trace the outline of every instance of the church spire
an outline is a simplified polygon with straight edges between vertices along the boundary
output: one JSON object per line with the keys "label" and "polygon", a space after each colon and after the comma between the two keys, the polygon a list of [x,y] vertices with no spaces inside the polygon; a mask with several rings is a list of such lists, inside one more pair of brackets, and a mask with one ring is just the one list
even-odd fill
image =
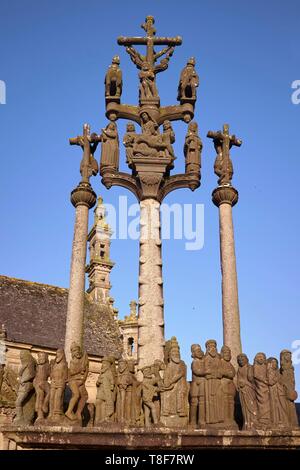
{"label": "church spire", "polygon": [[92,299],[97,302],[105,303],[109,303],[111,286],[110,281],[110,272],[114,264],[110,259],[110,247],[112,231],[106,220],[106,211],[103,203],[103,199],[99,196],[94,213],[94,223],[88,237],[90,257],[90,261],[86,268],[89,281],[89,287],[87,291]]}

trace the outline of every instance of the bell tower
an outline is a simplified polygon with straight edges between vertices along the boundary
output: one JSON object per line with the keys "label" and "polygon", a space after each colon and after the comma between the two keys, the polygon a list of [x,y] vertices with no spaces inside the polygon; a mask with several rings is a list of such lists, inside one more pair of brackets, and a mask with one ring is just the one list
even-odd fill
{"label": "bell tower", "polygon": [[89,287],[87,291],[93,301],[103,303],[109,303],[111,286],[110,281],[110,273],[115,263],[110,260],[110,247],[112,231],[106,220],[106,211],[103,203],[103,199],[99,196],[94,213],[94,223],[92,228],[88,235],[90,261],[86,268],[86,272],[88,275],[89,283]]}

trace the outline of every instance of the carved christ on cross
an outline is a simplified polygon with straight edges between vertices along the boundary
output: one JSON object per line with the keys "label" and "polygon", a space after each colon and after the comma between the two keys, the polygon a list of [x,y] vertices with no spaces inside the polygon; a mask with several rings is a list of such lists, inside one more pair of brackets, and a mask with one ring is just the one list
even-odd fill
{"label": "carved christ on cross", "polygon": [[94,157],[94,153],[96,150],[98,144],[102,138],[95,133],[90,134],[90,128],[89,124],[83,124],[83,135],[72,138],[69,139],[70,145],[77,145],[81,147],[83,151],[83,155],[80,166],[80,171],[82,178],[82,183],[89,183],[89,178],[93,175],[97,175],[98,171],[98,166],[97,162]]}
{"label": "carved christ on cross", "polygon": [[[174,37],[155,37],[154,18],[151,16],[147,16],[145,22],[145,23],[140,26],[146,31],[146,37],[124,37],[122,36],[118,38],[118,44],[121,45],[126,46],[126,51],[130,56],[131,59],[138,69],[142,68],[143,63],[147,62],[154,73],[157,73],[167,69],[169,60],[173,53],[176,46],[182,45],[182,39],[180,36]],[[132,45],[146,45],[146,56],[139,53]],[[165,45],[168,46],[156,53],[154,49],[154,45]],[[160,62],[159,64],[155,65],[157,59],[165,54],[165,57]]]}
{"label": "carved christ on cross", "polygon": [[207,137],[212,138],[217,154],[216,160],[214,165],[215,173],[219,176],[218,185],[230,185],[232,180],[233,172],[233,167],[232,162],[230,158],[230,149],[233,145],[239,147],[242,145],[242,141],[235,136],[229,134],[229,125],[224,123],[223,128],[223,132],[219,131],[216,132],[210,131],[207,133]]}

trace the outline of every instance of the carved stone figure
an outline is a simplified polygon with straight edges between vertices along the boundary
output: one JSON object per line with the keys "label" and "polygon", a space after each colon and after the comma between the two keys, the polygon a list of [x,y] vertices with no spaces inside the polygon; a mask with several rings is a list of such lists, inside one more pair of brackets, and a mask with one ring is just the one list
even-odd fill
{"label": "carved stone figure", "polygon": [[125,360],[121,359],[118,364],[117,387],[117,397],[116,408],[117,422],[123,424],[130,424],[131,420],[132,391],[132,387],[133,383],[132,376],[129,371],[128,362]]}
{"label": "carved stone figure", "polygon": [[[118,43],[125,46],[126,46],[126,51],[130,56],[133,63],[140,69],[145,61],[149,64],[155,73],[165,70],[168,66],[168,62],[174,51],[175,47],[182,43],[182,39],[179,37],[155,37],[156,30],[154,27],[154,18],[151,16],[147,16],[145,22],[141,26],[146,32],[146,38],[136,37],[118,37]],[[132,46],[142,44],[146,45],[147,49],[146,55],[143,55]],[[165,45],[168,46],[155,53],[154,46],[156,45]],[[158,65],[155,65],[157,59],[165,54],[165,56]]]}
{"label": "carved stone figure", "polygon": [[[72,395],[68,408],[65,415],[69,420],[77,422],[81,425],[82,423],[82,412],[88,397],[87,391],[85,385],[88,373],[89,364],[88,357],[86,353],[82,351],[80,345],[74,342],[71,346],[71,358],[68,377],[68,384],[71,391]],[[76,406],[76,414],[74,412]]]}
{"label": "carved stone figure", "polygon": [[201,154],[203,145],[201,140],[198,134],[198,127],[197,123],[193,121],[193,122],[189,123],[188,130],[185,139],[184,149],[185,161],[185,173],[199,173],[201,166]]}
{"label": "carved stone figure", "polygon": [[120,97],[122,93],[122,72],[119,66],[120,64],[120,59],[118,55],[112,58],[112,63],[109,67],[105,77],[105,97]]}
{"label": "carved stone figure", "polygon": [[162,383],[162,381],[156,369],[150,366],[145,366],[142,370],[143,375],[142,388],[142,399],[144,415],[144,425],[148,428],[151,424],[151,419],[153,424],[157,424],[159,420],[159,417],[157,413],[157,408],[155,404],[154,400],[158,393],[159,387]]}
{"label": "carved stone figure", "polygon": [[205,382],[205,408],[206,424],[210,426],[219,425],[223,422],[224,418],[223,405],[223,398],[221,382],[222,374],[222,366],[220,357],[217,350],[217,344],[215,340],[209,340],[205,343],[206,349],[204,360],[204,369],[206,381]]}
{"label": "carved stone figure", "polygon": [[95,422],[95,426],[103,422],[112,422],[114,418],[115,402],[115,378],[112,371],[112,358],[108,357],[104,357],[102,361],[101,371],[96,384],[97,386],[96,407]]}
{"label": "carved stone figure", "polygon": [[50,387],[48,381],[50,374],[50,366],[47,353],[41,352],[38,355],[37,361],[36,374],[33,383],[36,394],[36,404],[35,409],[37,413],[37,418],[36,425],[38,420],[43,419],[48,412],[49,403],[50,395]]}
{"label": "carved stone figure", "polygon": [[164,157],[167,155],[169,156],[168,149],[168,144],[164,143],[162,137],[159,133],[158,129],[158,125],[153,121],[149,119],[143,127],[143,133],[136,136],[133,148],[133,155],[136,156],[153,158]]}
{"label": "carved stone figure", "polygon": [[107,168],[114,171],[118,171],[119,167],[119,139],[118,135],[117,126],[115,122],[110,122],[105,129],[102,129],[101,140],[102,144],[101,155],[100,169],[101,173]]}
{"label": "carved stone figure", "polygon": [[17,400],[18,382],[18,374],[10,367],[6,365],[2,364],[0,369],[2,373],[2,383],[0,389],[0,403],[5,404],[11,405],[15,406],[16,398]]}
{"label": "carved stone figure", "polygon": [[167,146],[167,150],[169,155],[174,158],[175,158],[174,150],[172,146],[172,145],[175,141],[175,134],[172,127],[172,126],[169,120],[163,122],[163,129],[162,140]]}
{"label": "carved stone figure", "polygon": [[158,134],[159,136],[159,127],[157,123],[148,112],[144,111],[143,111],[140,116],[142,132],[143,134],[152,135],[154,134],[154,129],[157,136]]}
{"label": "carved stone figure", "polygon": [[126,149],[126,163],[130,166],[132,161],[133,153],[133,147],[136,135],[135,125],[132,123],[127,123],[126,129],[126,133],[123,138],[123,143]]}
{"label": "carved stone figure", "polygon": [[149,63],[145,61],[142,65],[141,70],[139,74],[140,84],[140,100],[150,100],[154,98],[158,98],[158,92],[156,87],[155,78],[155,74]]}
{"label": "carved stone figure", "polygon": [[241,146],[242,141],[235,136],[229,134],[229,124],[224,124],[223,128],[223,132],[219,131],[215,132],[209,131],[206,136],[213,139],[214,146],[217,153],[214,165],[214,170],[215,174],[219,177],[218,182],[219,185],[231,185],[231,181],[233,176],[233,167],[229,152],[232,146]]}
{"label": "carved stone figure", "polygon": [[253,371],[253,375],[255,387],[256,396],[258,411],[258,422],[259,426],[265,428],[269,426],[271,421],[270,408],[270,397],[269,384],[267,374],[267,364],[266,357],[264,353],[260,352],[261,353],[257,353],[254,359]]}
{"label": "carved stone figure", "polygon": [[286,399],[286,395],[284,387],[281,382],[281,377],[280,372],[278,366],[278,359],[271,357],[267,361],[267,375],[269,384],[270,394],[271,420],[272,424],[274,428],[281,427],[288,427],[289,423],[288,408],[288,404]]}
{"label": "carved stone figure", "polygon": [[255,429],[257,422],[257,415],[258,417],[256,398],[254,382],[253,375],[253,366],[249,364],[248,357],[244,354],[239,354],[237,358],[238,366],[239,366],[237,374],[237,386],[239,393],[243,416],[243,429]]}
{"label": "carved stone figure", "polygon": [[235,370],[231,362],[231,351],[228,346],[224,345],[221,349],[221,363],[222,375],[221,384],[223,395],[224,424],[225,428],[237,428],[237,425],[234,420],[234,412],[236,393],[236,388],[233,380],[235,376]]}
{"label": "carved stone figure", "polygon": [[163,383],[161,389],[161,420],[166,426],[173,425],[186,425],[188,421],[188,390],[186,376],[186,364],[181,360],[180,355],[179,346],[173,342],[170,347],[168,362],[164,372]]}
{"label": "carved stone figure", "polygon": [[196,62],[194,57],[191,57],[187,62],[187,64],[182,71],[180,77],[178,88],[178,98],[177,96],[178,101],[186,99],[191,99],[196,100],[196,89],[199,85],[199,78],[195,70],[195,66]]}
{"label": "carved stone figure", "polygon": [[294,368],[292,364],[292,356],[291,352],[287,350],[283,350],[280,354],[280,366],[281,382],[285,390],[288,407],[288,411],[289,425],[292,427],[298,427],[298,420],[294,401],[297,399],[298,395],[295,389],[295,385]]}
{"label": "carved stone figure", "polygon": [[132,359],[127,361],[128,365],[128,370],[131,376],[132,388],[131,399],[130,410],[131,408],[130,419],[130,424],[133,425],[140,423],[141,419],[141,414],[142,400],[141,393],[142,395],[141,384],[137,379],[135,375],[135,369],[136,361]]}
{"label": "carved stone figure", "polygon": [[16,404],[16,416],[14,420],[14,424],[22,425],[31,424],[33,420],[34,416],[35,408],[35,396],[33,382],[35,376],[36,370],[36,362],[29,351],[25,350],[20,352],[21,366],[19,372],[19,387],[17,395]]}
{"label": "carved stone figure", "polygon": [[151,365],[152,372],[157,379],[158,381],[158,388],[155,394],[154,395],[153,400],[156,407],[156,412],[158,420],[159,421],[160,420],[161,410],[160,390],[162,385],[163,375],[166,368],[166,365],[164,361],[159,360],[155,360],[152,366]]}
{"label": "carved stone figure", "polygon": [[203,427],[205,424],[205,380],[204,357],[204,353],[201,348],[200,344],[193,344],[191,347],[192,356],[193,360],[191,365],[192,373],[192,381],[190,387],[190,424],[196,427],[197,426]]}
{"label": "carved stone figure", "polygon": [[95,158],[94,159],[94,154],[97,148],[100,138],[96,133],[90,133],[90,128],[89,124],[84,124],[83,129],[83,135],[72,138],[69,139],[70,145],[77,145],[81,147],[83,151],[83,157],[81,161],[80,168],[80,172],[82,176],[82,182],[88,183],[91,176],[96,176],[98,172],[98,164]]}
{"label": "carved stone figure", "polygon": [[62,420],[63,414],[63,405],[64,393],[67,380],[68,376],[68,367],[65,355],[64,350],[58,348],[55,359],[51,361],[50,366],[50,381],[51,379],[50,390],[49,414],[48,421],[57,421]]}

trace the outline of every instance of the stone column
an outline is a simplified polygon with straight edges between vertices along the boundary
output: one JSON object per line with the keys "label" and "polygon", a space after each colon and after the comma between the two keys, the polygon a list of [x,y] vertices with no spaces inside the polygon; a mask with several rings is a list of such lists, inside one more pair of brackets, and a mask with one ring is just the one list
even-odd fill
{"label": "stone column", "polygon": [[72,248],[70,276],[70,282],[68,298],[65,341],[65,351],[67,359],[69,359],[71,343],[74,341],[82,345],[84,332],[83,326],[84,304],[85,282],[85,270],[87,246],[88,224],[88,211],[96,204],[96,195],[89,183],[81,183],[71,192],[71,201],[76,210],[75,215],[75,221],[74,234]]}
{"label": "stone column", "polygon": [[164,356],[164,327],[162,266],[161,249],[160,220],[160,203],[154,199],[150,198],[140,201],[140,247],[139,270],[139,300],[138,323],[138,360],[139,368],[151,364],[157,359],[163,360]]}
{"label": "stone column", "polygon": [[222,305],[223,327],[223,343],[231,348],[232,356],[232,362],[236,368],[237,363],[236,358],[242,351],[240,331],[240,319],[239,312],[238,289],[236,263],[233,222],[232,217],[232,207],[238,202],[238,192],[233,186],[220,186],[213,191],[212,196],[213,202],[219,209],[220,245],[221,270],[222,274]]}

